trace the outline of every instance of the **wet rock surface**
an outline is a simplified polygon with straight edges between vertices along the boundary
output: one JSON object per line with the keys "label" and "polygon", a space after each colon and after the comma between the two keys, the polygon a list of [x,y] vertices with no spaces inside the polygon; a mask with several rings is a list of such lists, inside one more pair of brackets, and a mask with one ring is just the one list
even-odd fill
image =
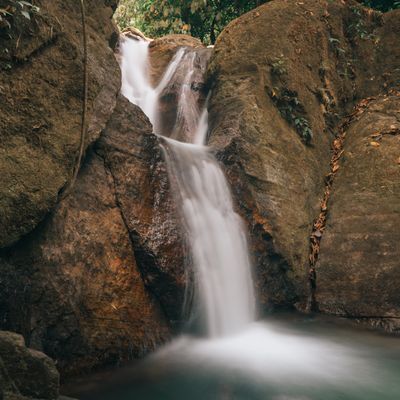
{"label": "wet rock surface", "polygon": [[[88,154],[73,191],[37,229],[14,246],[2,252],[0,262],[1,270],[0,317],[3,328],[23,333],[29,345],[53,357],[64,376],[82,371],[88,371],[101,365],[114,365],[142,356],[164,342],[170,336],[170,328],[158,298],[149,293],[144,285],[142,273],[147,283],[157,278],[156,271],[149,272],[143,265],[140,255],[150,262],[143,264],[150,269],[153,255],[148,248],[152,242],[165,247],[162,226],[168,225],[164,218],[157,224],[156,218],[152,218],[154,200],[148,192],[157,188],[151,184],[151,150],[154,143],[148,142],[152,137],[150,123],[138,108],[121,99],[115,115],[118,125],[118,130],[112,130],[113,118],[100,141]],[[164,279],[156,288],[167,287],[171,297],[176,298],[178,291]],[[144,238],[138,226],[140,220],[142,229],[150,229],[149,237]],[[171,255],[163,251],[163,256],[172,270]],[[146,212],[153,226],[146,225]],[[158,199],[163,208],[162,190]],[[169,252],[175,254],[175,248]]]}
{"label": "wet rock surface", "polygon": [[150,79],[154,87],[158,85],[168,65],[179,47],[189,47],[195,49],[204,49],[204,46],[200,40],[191,36],[182,34],[170,34],[156,39],[152,41],[149,46],[149,61],[151,66]]}
{"label": "wet rock surface", "polygon": [[58,398],[59,380],[59,374],[53,361],[43,353],[30,349],[26,347],[22,336],[11,332],[0,331],[0,397],[5,400],[20,400],[39,399],[54,400]]}
{"label": "wet rock surface", "polygon": [[[210,102],[210,144],[214,147],[231,183],[234,196],[240,212],[248,223],[256,271],[256,286],[264,308],[296,305],[300,309],[305,309],[309,291],[307,279],[310,249],[309,238],[314,220],[319,213],[331,157],[331,144],[342,119],[358,101],[366,97],[386,92],[400,83],[399,69],[395,67],[399,49],[392,34],[399,31],[399,11],[382,14],[363,8],[354,2],[345,3],[317,1],[301,3],[293,1],[279,1],[266,4],[232,22],[218,38],[208,71],[208,81],[212,91]],[[369,158],[362,163],[363,170],[374,168]],[[398,254],[399,249],[390,238],[391,251]],[[329,282],[331,288],[341,284],[341,279]],[[390,48],[393,54],[388,58],[381,55]],[[359,300],[369,303],[366,292]],[[333,250],[330,265],[335,265]],[[397,177],[389,177],[393,185]],[[339,179],[337,185],[347,185]],[[335,213],[328,217],[334,222]],[[378,269],[383,273],[385,269],[383,265]],[[378,304],[383,304],[382,300],[375,298]],[[319,281],[317,290],[323,290]]]}
{"label": "wet rock surface", "polygon": [[364,112],[351,123],[346,132],[345,152],[341,161],[330,198],[329,216],[326,231],[321,242],[320,261],[318,268],[318,287],[316,295],[320,311],[364,320],[376,326],[381,326],[390,331],[397,333],[400,329],[400,297],[398,286],[400,279],[399,261],[400,257],[400,185],[400,95],[390,95],[371,99]]}
{"label": "wet rock surface", "polygon": [[185,96],[187,102],[199,106],[192,110],[192,119],[196,121],[205,103],[207,90],[206,91],[204,79],[208,61],[211,55],[212,50],[205,47],[199,40],[187,35],[169,35],[150,41],[149,48],[150,80],[155,88],[159,84],[169,64],[180,49],[185,49],[185,50],[170,82],[160,91],[158,100],[159,112],[159,120],[155,126],[156,133],[168,137],[189,143],[192,139],[187,136],[189,132],[194,135],[195,125],[187,126],[187,122],[182,124],[182,117],[183,111],[177,108],[178,99],[182,96]]}
{"label": "wet rock surface", "polygon": [[117,201],[134,247],[136,261],[141,271],[145,284],[158,299],[165,313],[173,324],[181,319],[184,293],[186,281],[185,276],[185,244],[179,227],[178,214],[170,192],[166,168],[157,137],[151,133],[152,128],[148,120],[139,108],[120,95],[114,114],[108,123],[104,134],[98,144],[98,152],[103,155],[106,164],[113,177]]}
{"label": "wet rock surface", "polygon": [[[81,14],[79,2],[71,3],[60,1],[36,1],[41,10],[29,19],[21,17],[23,21],[16,21],[10,30],[5,29],[0,32],[2,45],[0,57],[0,105],[2,112],[0,128],[0,248],[11,245],[34,228],[56,204],[60,190],[69,182],[79,147],[83,92],[83,62]],[[87,145],[96,140],[115,106],[116,96],[120,83],[119,68],[109,44],[115,42],[116,32],[111,19],[115,2],[102,2],[87,1],[86,5],[87,19],[89,85],[88,110],[88,130]]]}

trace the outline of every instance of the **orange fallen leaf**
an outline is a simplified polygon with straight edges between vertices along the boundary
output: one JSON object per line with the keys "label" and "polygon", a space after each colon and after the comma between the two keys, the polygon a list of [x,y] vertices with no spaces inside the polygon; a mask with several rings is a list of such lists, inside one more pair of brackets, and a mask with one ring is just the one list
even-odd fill
{"label": "orange fallen leaf", "polygon": [[379,147],[380,145],[381,144],[375,141],[372,141],[371,140],[370,145],[374,147]]}
{"label": "orange fallen leaf", "polygon": [[333,143],[334,148],[337,149],[340,147],[340,143],[341,144],[339,139],[335,139]]}
{"label": "orange fallen leaf", "polygon": [[332,169],[333,174],[334,173],[340,168],[338,164],[335,164]]}

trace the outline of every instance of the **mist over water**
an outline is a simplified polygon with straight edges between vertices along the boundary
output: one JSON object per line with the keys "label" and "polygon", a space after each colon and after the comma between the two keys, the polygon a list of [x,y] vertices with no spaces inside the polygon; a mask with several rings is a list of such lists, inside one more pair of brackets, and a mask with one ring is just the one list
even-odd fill
{"label": "mist over water", "polygon": [[[177,98],[177,116],[171,138],[161,137],[160,142],[166,159],[169,175],[191,251],[195,277],[195,311],[200,314],[207,336],[202,338],[186,335],[179,337],[141,363],[139,369],[128,370],[118,384],[97,395],[96,399],[149,399],[262,400],[400,400],[400,347],[394,348],[392,340],[372,339],[367,334],[333,328],[331,335],[329,330],[308,329],[304,322],[301,331],[292,323],[256,322],[256,307],[246,233],[243,222],[235,211],[228,183],[218,163],[205,145],[208,131],[208,108],[200,109],[192,90],[196,55],[191,49],[179,48],[155,89],[149,84],[148,42],[123,37],[120,45],[122,78],[122,93],[145,112],[152,123],[156,134],[160,132],[159,97],[170,84],[179,85],[181,89]],[[178,137],[187,139],[186,144],[173,139]],[[390,340],[389,351],[384,348]]]}

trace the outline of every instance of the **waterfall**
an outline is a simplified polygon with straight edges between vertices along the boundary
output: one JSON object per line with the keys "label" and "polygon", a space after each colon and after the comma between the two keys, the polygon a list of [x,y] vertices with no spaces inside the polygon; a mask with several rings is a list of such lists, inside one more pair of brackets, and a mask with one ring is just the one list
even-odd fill
{"label": "waterfall", "polygon": [[[199,109],[198,98],[193,90],[196,59],[196,52],[190,49],[180,48],[171,61],[157,87],[153,89],[149,83],[148,70],[148,42],[127,38],[123,38],[121,45],[122,92],[129,100],[142,108],[153,124],[154,134],[161,132],[160,124],[162,117],[159,112],[159,99],[164,90],[169,87],[179,87],[176,102],[176,117],[174,127],[169,138],[163,137],[161,141],[167,163],[171,184],[176,186],[176,198],[190,247],[195,277],[195,295],[197,305],[206,323],[206,329],[210,337],[224,336],[240,331],[255,319],[255,302],[245,228],[234,207],[227,181],[219,165],[204,143],[208,129],[208,114],[206,105],[203,110]],[[175,140],[175,138],[184,138],[186,142]]]}
{"label": "waterfall", "polygon": [[[149,84],[148,42],[122,38],[121,48],[122,92],[133,102],[141,106],[151,120],[164,152],[170,180],[191,252],[195,278],[196,312],[201,312],[209,337],[182,334],[143,361],[114,376],[109,388],[103,382],[105,375],[96,378],[95,386],[101,381],[98,391],[85,399],[108,400],[135,398],[152,400],[167,399],[181,400],[185,399],[290,400],[393,400],[399,398],[400,388],[399,376],[400,362],[395,360],[396,352],[391,338],[385,337],[385,347],[374,347],[374,340],[365,332],[337,327],[329,320],[315,326],[316,320],[297,316],[290,324],[286,318],[274,321],[272,316],[265,322],[255,320],[255,303],[245,230],[242,221],[235,212],[228,184],[220,167],[213,155],[205,145],[208,131],[207,106],[203,106],[204,98],[199,99],[195,77],[199,72],[199,55],[191,49],[180,48],[167,67],[159,84],[154,88]],[[172,112],[168,107],[170,99],[177,99]],[[165,130],[165,109],[169,111],[168,128]]]}

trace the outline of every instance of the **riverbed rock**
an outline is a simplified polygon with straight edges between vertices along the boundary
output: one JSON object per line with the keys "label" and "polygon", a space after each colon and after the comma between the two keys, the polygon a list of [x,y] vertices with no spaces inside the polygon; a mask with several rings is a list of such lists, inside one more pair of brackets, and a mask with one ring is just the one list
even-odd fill
{"label": "riverbed rock", "polygon": [[[295,305],[304,310],[308,293],[307,277],[309,252],[309,239],[314,219],[318,216],[331,156],[331,144],[342,119],[360,99],[385,92],[399,85],[400,73],[397,62],[400,50],[394,39],[400,28],[399,10],[384,14],[364,8],[355,2],[328,2],[321,0],[302,2],[290,0],[270,2],[248,13],[229,24],[218,38],[208,71],[208,81],[212,91],[209,107],[210,117],[210,142],[224,166],[231,185],[238,209],[248,223],[258,292],[264,308]],[[368,169],[374,166],[366,159]],[[390,57],[382,55],[388,50]]]}
{"label": "riverbed rock", "polygon": [[[0,254],[1,285],[0,298],[0,323],[3,328],[22,333],[30,346],[43,351],[57,361],[57,365],[64,377],[104,365],[115,365],[142,356],[167,340],[170,335],[170,327],[157,294],[168,284],[168,276],[156,285],[154,294],[144,286],[153,287],[158,282],[149,282],[162,278],[150,269],[155,269],[153,255],[148,248],[150,244],[162,242],[164,249],[169,245],[164,242],[163,233],[168,239],[168,219],[164,215],[152,218],[153,208],[157,209],[152,202],[160,202],[160,209],[167,203],[162,191],[154,195],[152,181],[165,178],[151,177],[154,139],[149,122],[142,112],[125,100],[120,100],[120,104],[104,135],[89,153],[71,194],[59,203],[54,212],[33,232]],[[163,252],[168,268],[173,269],[173,256],[178,249],[170,248],[170,253]],[[170,296],[178,296],[178,291],[170,286]],[[149,237],[142,237],[142,230],[149,230]],[[146,217],[151,225],[146,225]]]}
{"label": "riverbed rock", "polygon": [[[37,12],[32,12],[30,20],[19,14],[10,21],[11,29],[1,29],[0,34],[1,47],[0,56],[0,104],[2,115],[0,126],[0,247],[9,246],[36,227],[57,203],[59,193],[69,182],[79,147],[83,102],[83,62],[81,14],[79,2],[67,2],[60,0],[50,2],[38,0],[34,3],[41,9]],[[116,1],[85,1],[88,45],[89,92],[88,99],[88,133],[85,147],[97,139],[116,103],[116,96],[120,86],[120,72],[109,43],[115,42],[116,31],[111,20]]]}
{"label": "riverbed rock", "polygon": [[328,223],[321,244],[318,272],[317,300],[320,311],[363,320],[393,332],[400,332],[400,294],[399,290],[400,274],[400,118],[400,94],[373,99],[363,113],[351,123],[347,130],[344,155],[340,163],[330,200]]}
{"label": "riverbed rock", "polygon": [[0,331],[0,397],[6,400],[10,399],[20,400],[39,399],[54,400],[58,398],[59,382],[59,374],[53,361],[43,353],[30,349],[26,347],[22,336],[11,332]]}

